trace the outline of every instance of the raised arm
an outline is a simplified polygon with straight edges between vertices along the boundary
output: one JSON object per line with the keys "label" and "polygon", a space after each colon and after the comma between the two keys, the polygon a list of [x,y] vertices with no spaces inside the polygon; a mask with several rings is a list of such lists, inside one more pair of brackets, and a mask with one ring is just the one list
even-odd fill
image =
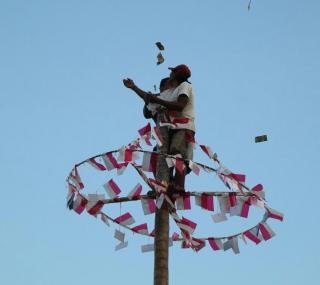
{"label": "raised arm", "polygon": [[151,94],[141,89],[136,85],[132,79],[128,78],[127,79],[123,79],[123,83],[125,86],[126,87],[132,90],[141,98],[147,103],[149,103],[151,97],[155,97],[155,95],[153,94]]}

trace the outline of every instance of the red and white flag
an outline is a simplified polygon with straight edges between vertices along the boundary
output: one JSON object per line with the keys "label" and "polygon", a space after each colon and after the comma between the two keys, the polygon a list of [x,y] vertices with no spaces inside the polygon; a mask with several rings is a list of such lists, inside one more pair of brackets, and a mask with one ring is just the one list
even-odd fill
{"label": "red and white flag", "polygon": [[119,224],[128,226],[129,225],[133,224],[135,221],[131,214],[128,212],[120,216],[115,219],[115,222]]}
{"label": "red and white flag", "polygon": [[87,205],[88,200],[81,195],[77,195],[75,201],[73,203],[73,209],[76,213],[81,214],[84,210],[86,207],[86,203]]}
{"label": "red and white flag", "polygon": [[179,240],[179,234],[175,232],[171,235],[173,236],[171,237],[173,241],[175,241]]}
{"label": "red and white flag", "polygon": [[110,179],[107,183],[103,185],[104,188],[106,192],[107,192],[111,199],[113,199],[118,196],[121,192],[120,188],[118,186],[113,180],[114,179]]}
{"label": "red and white flag", "polygon": [[139,225],[132,228],[130,229],[133,231],[140,234],[145,235],[149,235],[148,231],[148,227],[147,223],[145,223],[140,225]]}
{"label": "red and white flag", "polygon": [[262,240],[258,234],[258,228],[257,226],[252,229],[244,232],[243,231],[243,235],[247,238],[254,242],[255,244],[259,244]]}
{"label": "red and white flag", "polygon": [[182,218],[180,221],[176,222],[178,227],[183,231],[185,231],[190,234],[192,234],[194,231],[197,225],[196,223],[190,220],[183,217]]}
{"label": "red and white flag", "polygon": [[152,129],[152,135],[153,137],[156,141],[158,146],[162,146],[164,142],[164,140],[161,134],[160,130],[158,126],[157,126],[153,128]]}
{"label": "red and white flag", "polygon": [[114,234],[114,238],[115,238],[121,242],[123,243],[125,238],[125,233],[121,232],[121,231],[116,229]]}
{"label": "red and white flag", "polygon": [[250,197],[243,203],[240,215],[242,217],[247,218],[249,213],[249,209],[251,204],[250,201]]}
{"label": "red and white flag", "polygon": [[148,198],[146,199],[141,199],[142,207],[144,214],[146,215],[150,214],[155,213],[156,209],[156,205],[154,199],[150,199]]}
{"label": "red and white flag", "polygon": [[276,235],[275,233],[265,221],[264,223],[260,223],[259,225],[259,229],[262,236],[265,241],[271,238]]}
{"label": "red and white flag", "polygon": [[282,221],[283,221],[284,214],[281,213],[269,207],[266,207],[268,213],[268,217]]}
{"label": "red and white flag", "polygon": [[176,170],[180,173],[183,174],[186,167],[184,162],[184,158],[183,160],[181,154],[175,155],[176,158],[172,161],[174,161]]}
{"label": "red and white flag", "polygon": [[70,179],[78,190],[85,188],[84,187],[84,185],[82,181],[78,172],[77,167],[74,167],[70,174],[69,179],[69,181]]}
{"label": "red and white flag", "polygon": [[238,240],[237,236],[233,236],[235,237],[229,237],[227,241],[223,243],[223,247],[224,251],[229,250],[227,249],[232,249],[235,254],[239,254],[240,253],[238,244]]}
{"label": "red and white flag", "polygon": [[214,200],[213,196],[206,195],[204,192],[201,196],[196,196],[195,198],[196,204],[202,208],[210,211],[214,211]]}
{"label": "red and white flag", "polygon": [[111,152],[104,154],[102,157],[103,160],[108,171],[112,170],[116,168],[118,168],[118,163],[114,156],[113,156],[112,152]]}
{"label": "red and white flag", "polygon": [[230,192],[229,195],[229,201],[230,207],[235,207],[237,204],[237,197],[235,192]]}
{"label": "red and white flag", "polygon": [[104,202],[100,200],[96,201],[94,200],[92,201],[88,201],[88,203],[86,205],[87,212],[92,215],[96,215],[96,214],[100,213],[100,211],[103,207],[104,206]]}
{"label": "red and white flag", "polygon": [[215,156],[213,152],[209,146],[203,145],[199,145],[200,147],[203,151],[209,158],[214,159],[215,157]]}
{"label": "red and white flag", "polygon": [[246,175],[242,174],[238,174],[233,173],[229,174],[229,177],[231,177],[236,180],[236,181],[241,183],[245,183],[246,177]]}
{"label": "red and white flag", "polygon": [[130,199],[136,198],[139,197],[142,191],[142,186],[139,182],[131,191],[128,195],[127,197]]}
{"label": "red and white flag", "polygon": [[107,170],[107,168],[102,164],[97,162],[95,158],[90,158],[90,159],[86,161],[92,166],[98,170],[103,171]]}
{"label": "red and white flag", "polygon": [[148,152],[143,154],[142,169],[145,171],[152,172],[156,172],[157,162],[158,158],[158,154],[154,153],[150,153]]}
{"label": "red and white flag", "polygon": [[190,160],[189,163],[189,168],[198,176],[199,176],[201,168],[198,166],[198,164]]}
{"label": "red and white flag", "polygon": [[191,209],[190,195],[183,195],[185,196],[180,195],[176,200],[176,209],[179,210],[187,210]]}
{"label": "red and white flag", "polygon": [[262,184],[258,184],[254,186],[251,190],[251,191],[258,192],[259,192],[263,190],[263,185]]}
{"label": "red and white flag", "polygon": [[148,135],[151,133],[151,126],[149,122],[147,125],[138,130],[138,134],[139,133],[141,137]]}
{"label": "red and white flag", "polygon": [[222,241],[220,239],[208,238],[208,240],[209,244],[214,251],[221,250],[223,247]]}
{"label": "red and white flag", "polygon": [[108,226],[110,226],[110,223],[109,223],[107,215],[101,212],[100,215],[101,213],[100,219],[101,217],[101,221],[102,221]]}
{"label": "red and white flag", "polygon": [[156,191],[160,193],[161,192],[166,192],[167,187],[165,186],[167,185],[165,185],[159,181],[151,178],[148,179],[150,183],[154,188]]}
{"label": "red and white flag", "polygon": [[192,237],[191,241],[191,245],[192,249],[196,251],[197,252],[203,248],[204,248],[206,244],[205,241],[205,240]]}

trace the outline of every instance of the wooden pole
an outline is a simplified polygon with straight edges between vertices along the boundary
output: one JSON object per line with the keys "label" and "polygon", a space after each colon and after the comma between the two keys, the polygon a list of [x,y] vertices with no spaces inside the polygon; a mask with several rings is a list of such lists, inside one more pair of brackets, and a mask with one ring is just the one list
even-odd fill
{"label": "wooden pole", "polygon": [[[155,228],[154,251],[154,285],[169,285],[169,272],[168,268],[169,252],[169,216],[168,205],[166,201],[164,201],[161,208],[156,210],[155,219]],[[165,157],[160,155],[158,158],[157,162],[156,179],[168,185],[170,178],[170,171],[168,167],[166,162]],[[162,146],[157,146],[157,152],[167,154],[169,149],[169,133],[167,127],[160,127],[160,132],[164,142]]]}
{"label": "wooden pole", "polygon": [[168,268],[169,250],[169,218],[168,205],[165,200],[162,207],[158,209],[155,215],[155,225],[154,258],[154,285],[168,285],[169,272]]}

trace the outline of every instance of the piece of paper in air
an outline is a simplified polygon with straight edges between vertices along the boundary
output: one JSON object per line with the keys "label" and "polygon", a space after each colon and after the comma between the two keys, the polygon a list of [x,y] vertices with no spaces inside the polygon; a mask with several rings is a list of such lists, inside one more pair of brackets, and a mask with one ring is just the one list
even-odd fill
{"label": "piece of paper in air", "polygon": [[128,241],[124,242],[122,242],[117,245],[116,244],[115,251],[117,251],[124,248],[128,246]]}
{"label": "piece of paper in air", "polygon": [[162,43],[161,42],[157,42],[155,43],[159,50],[164,50],[165,49]]}
{"label": "piece of paper in air", "polygon": [[163,63],[164,62],[164,58],[161,53],[160,51],[157,56],[157,65],[159,65]]}
{"label": "piece of paper in air", "polygon": [[212,218],[215,223],[217,223],[222,222],[227,220],[227,217],[225,213],[218,213],[213,215],[212,214]]}
{"label": "piece of paper in air", "polygon": [[263,135],[259,136],[256,136],[255,139],[255,143],[259,143],[262,142],[267,141],[267,135]]}

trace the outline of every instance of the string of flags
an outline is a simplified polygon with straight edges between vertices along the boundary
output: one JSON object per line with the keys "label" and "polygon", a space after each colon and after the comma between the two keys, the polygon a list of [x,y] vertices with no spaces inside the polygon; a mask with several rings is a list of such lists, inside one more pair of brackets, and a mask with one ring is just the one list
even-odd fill
{"label": "string of flags", "polygon": [[[80,215],[86,210],[88,214],[96,217],[100,216],[101,221],[110,227],[110,222],[117,224],[123,228],[134,233],[154,238],[155,230],[149,231],[147,223],[136,224],[134,217],[129,211],[117,217],[111,217],[103,211],[106,204],[140,200],[144,215],[150,215],[155,213],[157,208],[161,208],[164,201],[168,203],[170,216],[181,233],[173,232],[170,238],[170,246],[175,242],[181,242],[181,249],[190,248],[197,252],[208,244],[213,251],[231,249],[236,255],[240,252],[238,242],[240,238],[244,243],[248,240],[256,244],[270,239],[276,235],[268,223],[268,218],[283,221],[284,215],[268,206],[265,199],[265,193],[262,185],[258,184],[251,188],[245,185],[246,175],[233,172],[221,164],[216,153],[207,145],[197,143],[193,137],[192,141],[195,147],[199,146],[203,153],[217,164],[216,169],[195,161],[186,161],[180,156],[172,156],[142,149],[141,143],[152,146],[151,140],[160,145],[162,139],[159,132],[149,124],[138,130],[140,137],[120,149],[100,154],[83,161],[73,167],[66,180],[68,188],[67,203],[68,208]],[[184,192],[176,196],[174,200],[166,194],[167,186],[146,174],[156,172],[157,159],[161,156],[165,156],[169,168],[173,167],[178,171],[187,164],[194,174],[198,176],[203,172],[215,174],[228,189],[224,192]],[[243,218],[248,218],[251,207],[258,207],[265,211],[262,220],[252,227],[241,232],[229,236],[221,237],[210,236],[206,237],[195,237],[197,223],[186,217],[179,215],[179,211],[192,210],[193,204],[210,213],[212,222],[217,223],[225,222],[234,215]],[[102,194],[82,194],[85,187],[78,170],[85,165],[89,165],[98,171],[115,171],[121,176],[129,165],[134,168],[149,188],[153,191],[153,195],[143,194],[143,187],[139,182],[131,189],[127,195],[120,197],[123,192],[114,179],[110,179],[101,186],[106,192]],[[119,250],[128,246],[128,242],[125,238],[125,233],[115,229],[114,238],[120,243],[116,245],[115,250]],[[148,252],[154,250],[153,244],[146,244],[141,247],[141,252]]]}

